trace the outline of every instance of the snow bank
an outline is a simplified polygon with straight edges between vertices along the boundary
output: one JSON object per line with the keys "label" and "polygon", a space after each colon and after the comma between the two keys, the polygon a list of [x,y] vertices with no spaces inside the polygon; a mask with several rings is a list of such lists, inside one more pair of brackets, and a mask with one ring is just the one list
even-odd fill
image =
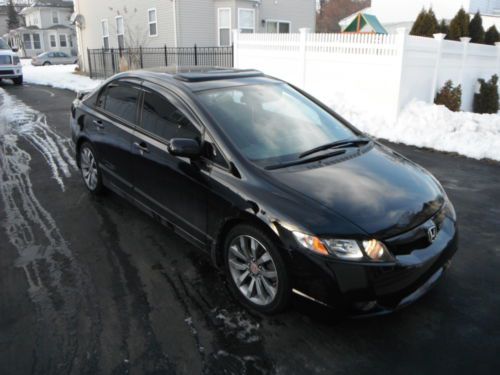
{"label": "snow bank", "polygon": [[359,129],[377,138],[385,139],[393,142],[420,147],[425,147],[447,152],[453,152],[476,159],[486,158],[500,161],[500,114],[490,115],[482,115],[465,112],[452,112],[443,106],[439,106],[419,101],[412,102],[402,111],[397,121],[392,121],[358,108],[352,107],[340,95],[337,101],[330,106]]}
{"label": "snow bank", "polygon": [[78,65],[66,65],[36,66],[32,66],[30,60],[23,60],[23,70],[24,82],[32,84],[45,85],[62,89],[68,89],[74,91],[84,91],[91,90],[98,86],[103,81],[90,79],[89,77],[83,75],[75,74],[75,69]]}

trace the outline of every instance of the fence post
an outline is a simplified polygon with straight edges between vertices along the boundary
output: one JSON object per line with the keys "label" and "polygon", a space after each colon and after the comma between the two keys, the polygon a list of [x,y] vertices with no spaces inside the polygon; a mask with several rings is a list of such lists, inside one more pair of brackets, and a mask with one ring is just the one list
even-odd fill
{"label": "fence post", "polygon": [[140,66],[142,70],[143,68],[143,50],[142,46],[139,47],[140,51]]}
{"label": "fence post", "polygon": [[239,42],[239,34],[237,29],[233,29],[232,31],[233,49],[233,67],[236,68],[240,68],[239,55],[239,47],[240,49]]}
{"label": "fence post", "polygon": [[443,42],[446,35],[442,33],[438,33],[433,35],[437,43],[436,60],[435,62],[433,78],[430,92],[429,103],[433,104],[435,99],[438,81],[440,65],[441,64],[442,50]]}
{"label": "fence post", "polygon": [[198,64],[197,48],[197,46],[198,45],[194,44],[194,54],[195,66],[199,65]]}
{"label": "fence post", "polygon": [[396,120],[401,110],[402,102],[401,94],[402,90],[403,83],[403,76],[405,60],[406,44],[408,36],[407,37],[406,28],[402,27],[397,29],[396,42],[397,56],[397,73],[396,102],[396,106],[394,114],[394,120]]}
{"label": "fence post", "polygon": [[470,37],[461,37],[460,40],[462,42],[463,46],[462,63],[461,67],[460,82],[462,84],[462,88],[464,88],[465,70],[467,60],[468,50],[468,49],[471,39]]}
{"label": "fence post", "polygon": [[165,66],[168,66],[168,55],[167,46],[165,43],[164,48],[165,64]]}
{"label": "fence post", "polygon": [[105,75],[106,73],[106,60],[105,51],[103,47],[102,49],[102,55],[103,69]]}
{"label": "fence post", "polygon": [[232,43],[231,46],[231,67],[234,67],[234,43]]}
{"label": "fence post", "polygon": [[92,65],[91,61],[90,52],[89,48],[87,48],[87,53],[89,68],[89,74],[90,78],[93,78],[92,73]]}
{"label": "fence post", "polygon": [[112,72],[112,74],[115,74],[116,72],[115,57],[114,53],[114,49],[113,48],[110,50],[111,56]]}
{"label": "fence post", "polygon": [[299,28],[300,36],[299,59],[300,84],[302,89],[305,89],[306,85],[306,58],[307,36],[310,31],[310,28]]}
{"label": "fence post", "polygon": [[468,37],[461,37],[460,40],[462,42],[463,48],[461,68],[460,75],[460,82],[462,89],[463,93],[462,104],[462,109],[466,109],[466,104],[468,101],[467,99],[469,96],[468,90],[466,90],[465,83],[465,72],[467,64],[467,60],[469,44],[472,38]]}

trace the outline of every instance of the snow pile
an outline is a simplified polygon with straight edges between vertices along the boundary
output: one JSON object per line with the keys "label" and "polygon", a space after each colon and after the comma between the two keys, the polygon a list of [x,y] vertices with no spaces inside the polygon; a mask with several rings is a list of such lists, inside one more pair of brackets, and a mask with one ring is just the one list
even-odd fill
{"label": "snow pile", "polygon": [[36,66],[32,66],[30,60],[23,60],[23,70],[24,82],[32,84],[45,85],[62,89],[68,89],[74,91],[84,91],[93,90],[103,81],[90,79],[89,77],[83,75],[75,74],[75,69],[78,65],[64,65]]}
{"label": "snow pile", "polygon": [[397,121],[390,121],[384,118],[352,107],[340,97],[331,107],[359,129],[377,138],[385,139],[394,142],[420,147],[425,147],[446,152],[454,152],[471,158],[480,159],[486,158],[500,161],[500,115],[482,115],[466,112],[452,112],[443,106],[439,106],[419,101],[412,102],[402,111]]}

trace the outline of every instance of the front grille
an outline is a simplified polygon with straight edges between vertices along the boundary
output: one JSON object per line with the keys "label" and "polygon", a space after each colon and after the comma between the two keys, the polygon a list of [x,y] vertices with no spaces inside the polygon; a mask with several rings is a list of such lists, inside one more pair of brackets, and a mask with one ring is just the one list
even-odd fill
{"label": "front grille", "polygon": [[3,75],[12,75],[14,74],[14,70],[0,70],[0,76]]}
{"label": "front grille", "polygon": [[393,255],[403,255],[410,254],[412,251],[427,248],[431,243],[428,237],[428,230],[432,225],[436,226],[438,235],[441,229],[446,216],[445,209],[442,209],[430,219],[413,229],[400,235],[383,241],[384,242]]}

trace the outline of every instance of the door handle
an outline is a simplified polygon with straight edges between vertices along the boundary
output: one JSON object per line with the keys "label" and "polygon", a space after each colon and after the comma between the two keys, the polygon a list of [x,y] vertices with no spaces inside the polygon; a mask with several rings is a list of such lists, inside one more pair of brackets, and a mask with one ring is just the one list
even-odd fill
{"label": "door handle", "polygon": [[150,152],[146,143],[145,142],[137,143],[139,142],[135,142],[132,144],[142,152],[140,153],[148,153]]}
{"label": "door handle", "polygon": [[100,120],[93,120],[93,123],[97,128],[102,129],[104,128],[103,122]]}

